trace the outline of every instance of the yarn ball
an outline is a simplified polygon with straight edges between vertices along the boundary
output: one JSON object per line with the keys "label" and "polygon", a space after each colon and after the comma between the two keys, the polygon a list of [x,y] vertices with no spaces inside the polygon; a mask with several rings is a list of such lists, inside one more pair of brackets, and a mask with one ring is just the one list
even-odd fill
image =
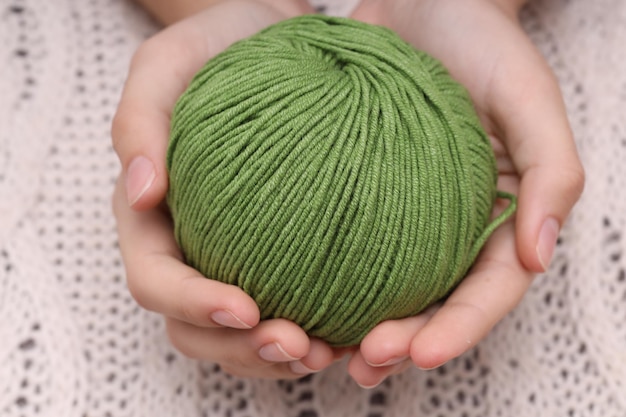
{"label": "yarn ball", "polygon": [[467,272],[489,234],[501,221],[489,223],[496,194],[497,166],[491,145],[480,123],[467,93],[437,60],[405,43],[392,30],[344,18],[309,15],[283,21],[233,45],[206,63],[177,102],[171,121],[171,137],[167,157],[170,185],[167,199],[173,220],[175,236],[187,263],[209,278],[239,286],[258,303],[262,319],[285,318],[297,323],[309,334],[337,346],[355,345],[380,321],[413,316],[449,293]]}

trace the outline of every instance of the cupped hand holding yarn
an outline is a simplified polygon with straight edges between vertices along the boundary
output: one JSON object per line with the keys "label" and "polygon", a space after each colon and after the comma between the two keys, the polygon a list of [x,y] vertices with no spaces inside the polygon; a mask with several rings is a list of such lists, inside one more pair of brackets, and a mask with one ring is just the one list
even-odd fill
{"label": "cupped hand holding yarn", "polygon": [[448,294],[465,276],[490,233],[515,210],[515,197],[503,214],[490,221],[495,200],[497,175],[494,153],[466,92],[434,58],[411,47],[389,29],[343,18],[308,15],[283,21],[237,43],[206,63],[177,103],[172,118],[167,162],[170,179],[168,198],[176,237],[187,263],[208,277],[241,287],[258,303],[262,318],[284,318],[294,321],[310,334],[337,346],[355,345],[382,320],[413,316]]}

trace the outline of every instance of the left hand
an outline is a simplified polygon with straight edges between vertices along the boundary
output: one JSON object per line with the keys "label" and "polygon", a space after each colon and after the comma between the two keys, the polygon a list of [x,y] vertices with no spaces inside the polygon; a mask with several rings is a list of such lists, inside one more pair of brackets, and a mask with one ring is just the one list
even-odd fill
{"label": "left hand", "polygon": [[[544,271],[550,262],[560,228],[582,191],[584,177],[557,82],[549,67],[520,26],[517,16],[522,0],[363,0],[354,12],[352,18],[390,27],[411,44],[440,60],[455,78],[468,89],[480,118],[493,143],[499,172],[498,189],[518,195],[518,209],[516,218],[499,227],[489,239],[467,277],[438,309],[433,308],[415,317],[381,323],[368,334],[349,363],[349,372],[360,386],[373,387],[390,375],[401,371],[413,364],[422,369],[435,368],[469,350],[485,337],[495,324],[517,305],[531,284],[534,273]],[[499,201],[494,211],[503,209]]]}
{"label": "left hand", "polygon": [[186,265],[174,238],[171,220],[163,204],[168,183],[165,162],[171,112],[175,102],[184,91],[194,75],[206,61],[233,43],[283,19],[310,11],[303,0],[189,0],[173,2],[142,0],[146,5],[154,5],[150,12],[168,22],[188,13],[192,14],[163,30],[142,44],[134,55],[125,87],[112,127],[112,140],[123,169],[116,186],[113,198],[113,209],[117,222],[120,249],[124,263],[129,290],[140,306],[164,316],[169,337],[174,347],[189,357],[217,363],[228,373],[244,377],[294,379],[328,366],[343,353],[332,349],[322,341],[308,336],[298,325],[283,319],[265,320],[259,323],[259,310],[254,300],[238,287],[203,277],[199,272]]}

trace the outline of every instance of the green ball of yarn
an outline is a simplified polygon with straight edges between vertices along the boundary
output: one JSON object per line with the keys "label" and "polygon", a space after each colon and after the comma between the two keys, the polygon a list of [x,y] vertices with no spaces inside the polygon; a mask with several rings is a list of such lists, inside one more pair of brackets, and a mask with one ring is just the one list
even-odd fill
{"label": "green ball of yarn", "polygon": [[380,321],[412,316],[448,294],[466,274],[489,234],[511,211],[494,222],[489,221],[496,195],[497,174],[494,153],[464,88],[454,81],[439,62],[409,45],[388,29],[347,19],[310,15],[283,21],[237,43],[209,61],[195,77],[174,108],[167,161],[170,178],[168,197],[176,238],[188,263],[207,277],[242,287],[258,304],[263,319],[283,317],[295,322],[312,336],[319,337],[338,347],[356,344]]}

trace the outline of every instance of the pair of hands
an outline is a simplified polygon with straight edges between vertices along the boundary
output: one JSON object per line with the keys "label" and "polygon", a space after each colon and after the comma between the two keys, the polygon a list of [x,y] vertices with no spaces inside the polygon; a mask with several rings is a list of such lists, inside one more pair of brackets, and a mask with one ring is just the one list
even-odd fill
{"label": "pair of hands", "polygon": [[[322,341],[310,337],[294,323],[280,319],[259,321],[259,311],[254,301],[239,288],[202,277],[200,273],[185,265],[174,239],[170,220],[163,202],[168,185],[165,161],[171,110],[195,73],[212,57],[235,42],[285,18],[312,11],[303,0],[206,0],[208,7],[193,12],[145,42],[136,52],[113,124],[113,144],[123,166],[114,194],[113,203],[130,292],[141,306],[165,315],[169,336],[175,347],[188,356],[219,363],[225,371],[242,377],[295,378],[323,369],[346,354],[351,354],[347,370],[360,386],[373,387],[392,374],[414,365],[424,369],[436,367],[472,348],[517,304],[532,282],[533,273],[547,269],[563,221],[582,192],[583,175],[557,83],[547,65],[520,27],[517,17],[520,0],[363,0],[351,17],[390,27],[416,47],[441,60],[455,78],[467,88],[496,151],[499,173],[498,188],[519,195],[517,218],[501,226],[489,240],[468,276],[442,305],[411,318],[383,322],[372,330],[357,348],[335,350]],[[171,14],[160,15],[166,21]]]}

